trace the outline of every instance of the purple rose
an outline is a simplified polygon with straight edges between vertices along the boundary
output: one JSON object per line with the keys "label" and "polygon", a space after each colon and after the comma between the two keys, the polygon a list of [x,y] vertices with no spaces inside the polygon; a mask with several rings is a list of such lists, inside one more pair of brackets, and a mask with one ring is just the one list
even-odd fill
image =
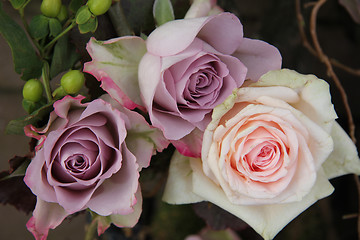
{"label": "purple rose", "polygon": [[276,48],[262,41],[244,38],[242,25],[235,15],[228,13],[223,13],[214,16],[171,21],[154,30],[146,40],[147,52],[143,57],[139,66],[139,84],[144,103],[149,113],[152,124],[162,130],[166,139],[173,140],[179,151],[188,155],[199,155],[191,152],[189,144],[184,144],[178,140],[182,139],[197,128],[202,132],[210,121],[212,109],[223,102],[234,90],[242,85],[245,79],[257,80],[263,74],[272,69],[279,69],[281,65],[281,56]]}
{"label": "purple rose", "polygon": [[24,181],[37,197],[37,205],[27,226],[37,239],[46,239],[49,228],[55,228],[68,215],[88,208],[99,215],[110,217],[110,223],[101,226],[99,232],[104,231],[112,222],[119,226],[131,226],[135,225],[140,215],[142,198],[138,181],[140,169],[148,166],[152,155],[156,149],[161,151],[167,144],[158,130],[149,126],[141,115],[126,109],[115,103],[111,104],[101,99],[95,100],[89,103],[81,104],[82,96],[74,98],[68,96],[54,103],[54,110],[50,115],[49,124],[42,131],[32,132],[34,128],[27,127],[26,131],[28,135],[44,134],[41,148],[37,152],[27,169]]}

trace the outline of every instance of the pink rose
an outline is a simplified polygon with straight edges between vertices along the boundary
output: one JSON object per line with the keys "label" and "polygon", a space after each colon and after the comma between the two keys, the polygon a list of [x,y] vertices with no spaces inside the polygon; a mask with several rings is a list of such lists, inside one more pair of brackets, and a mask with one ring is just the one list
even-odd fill
{"label": "pink rose", "polygon": [[99,215],[108,217],[111,222],[99,227],[99,233],[103,232],[112,222],[119,226],[131,226],[135,225],[140,215],[142,198],[138,181],[140,169],[149,165],[150,159],[157,147],[160,152],[167,144],[159,131],[149,126],[141,115],[126,109],[115,103],[111,104],[101,99],[95,100],[89,103],[80,103],[85,98],[81,96],[74,98],[67,96],[54,103],[54,110],[50,115],[49,124],[41,131],[29,126],[26,132],[30,135],[43,134],[42,146],[37,152],[27,169],[24,181],[37,197],[37,205],[27,226],[37,239],[46,239],[49,228],[54,228],[60,224],[65,217],[71,214],[88,208]]}
{"label": "pink rose", "polygon": [[[191,159],[175,155],[170,170],[170,174],[164,197],[165,201],[172,203],[185,203],[208,200],[237,216],[249,224],[266,239],[271,239],[290,221],[318,199],[325,197],[332,193],[333,188],[327,179],[348,173],[360,173],[360,163],[355,146],[340,126],[335,122],[336,116],[331,100],[328,84],[312,75],[302,75],[290,70],[283,70],[267,72],[258,82],[239,88],[222,104],[214,109],[211,122],[203,134],[202,159]],[[185,197],[184,192],[191,192]],[[191,172],[190,176],[184,176]]]}
{"label": "pink rose", "polygon": [[[137,37],[124,37],[102,42],[92,39],[88,44],[87,49],[93,60],[85,64],[84,70],[94,75],[102,84],[102,88],[118,101],[128,108],[146,108],[153,126],[161,129],[167,139],[172,140],[173,144],[184,154],[191,156],[199,156],[202,132],[210,121],[210,116],[213,108],[224,101],[234,88],[240,87],[246,78],[256,81],[264,72],[281,68],[281,56],[276,48],[262,41],[244,38],[242,25],[235,15],[228,13],[224,13],[208,17],[177,20],[168,22],[155,29],[145,41]],[[191,133],[201,139],[193,141],[194,137],[186,138]]]}

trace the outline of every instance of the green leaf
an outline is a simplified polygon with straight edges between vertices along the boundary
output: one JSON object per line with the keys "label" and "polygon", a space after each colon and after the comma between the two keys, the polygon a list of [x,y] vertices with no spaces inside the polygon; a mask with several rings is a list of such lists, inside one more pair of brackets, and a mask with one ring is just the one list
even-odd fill
{"label": "green leaf", "polygon": [[[121,0],[120,4],[123,12],[126,18],[122,17],[127,21],[128,26],[131,26],[131,31],[137,35],[141,32],[146,33],[144,34],[149,34],[153,31],[155,23],[154,22],[154,18],[152,12],[154,0]],[[115,22],[115,30],[118,26]]]}
{"label": "green leaf", "polygon": [[[154,212],[155,213],[152,219],[150,230],[153,237],[153,239],[162,239],[183,240],[189,235],[200,231],[200,230],[204,225],[203,221],[197,217],[194,213],[190,204],[186,205],[171,205],[158,201],[158,205]],[[168,220],[171,219],[171,221]]]}
{"label": "green leaf", "polygon": [[22,105],[25,111],[30,114],[37,110],[38,109],[45,104],[44,103],[43,101],[35,102],[25,99],[22,100]]}
{"label": "green leaf", "polygon": [[76,51],[75,45],[74,47],[69,40],[69,36],[70,35],[66,34],[58,40],[55,46],[50,68],[50,77],[53,78],[63,71],[66,71],[72,68],[80,58],[80,56]]}
{"label": "green leaf", "polygon": [[49,18],[43,15],[37,15],[33,17],[29,25],[31,36],[36,39],[41,39],[47,36],[49,32]]}
{"label": "green leaf", "polygon": [[155,0],[153,7],[153,15],[157,26],[159,26],[167,22],[171,21],[175,19],[174,13],[171,1],[169,0]]}
{"label": "green leaf", "polygon": [[24,176],[27,168],[31,161],[31,159],[27,158],[26,159],[21,165],[17,167],[15,171],[13,171],[10,175],[6,176],[5,177],[0,179],[0,181],[1,181],[11,178],[15,177]]}
{"label": "green leaf", "polygon": [[12,3],[13,8],[18,10],[18,9],[22,8],[26,1],[27,0],[10,0],[11,5]]}
{"label": "green leaf", "polygon": [[76,23],[80,25],[81,24],[85,24],[90,19],[92,15],[88,7],[89,6],[83,6],[77,11],[76,16]]}
{"label": "green leaf", "polygon": [[108,13],[109,16],[111,20],[112,25],[113,25],[116,32],[118,36],[121,36],[134,35],[133,31],[128,22],[120,2],[116,2],[109,8]]}
{"label": "green leaf", "polygon": [[83,24],[79,24],[78,26],[80,33],[84,34],[85,33],[91,32],[95,32],[97,28],[98,24],[98,22],[97,18],[92,16],[87,22]]}
{"label": "green leaf", "polygon": [[50,18],[49,21],[50,36],[55,37],[59,34],[60,34],[62,30],[62,26],[59,20],[55,18]]}
{"label": "green leaf", "polygon": [[85,4],[86,1],[82,0],[71,0],[70,5],[69,3],[69,8],[72,12],[76,13],[81,6]]}
{"label": "green leaf", "polygon": [[44,120],[53,109],[53,104],[52,102],[45,105],[35,111],[30,115],[13,120],[8,123],[5,130],[6,134],[18,134],[16,135],[24,134],[24,127],[30,124],[35,125],[39,122],[45,121]]}
{"label": "green leaf", "polygon": [[22,75],[21,79],[26,80],[32,78],[36,78],[41,75],[42,63],[37,57],[33,48],[30,42],[22,28],[5,13],[2,9],[2,4],[0,1],[0,31],[1,35],[5,38],[11,49],[15,70],[15,72]]}

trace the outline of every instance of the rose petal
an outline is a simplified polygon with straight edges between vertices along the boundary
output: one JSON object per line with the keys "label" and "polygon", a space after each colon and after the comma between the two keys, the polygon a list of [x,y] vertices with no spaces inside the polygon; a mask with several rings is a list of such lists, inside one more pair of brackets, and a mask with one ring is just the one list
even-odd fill
{"label": "rose petal", "polygon": [[258,82],[251,85],[252,86],[281,86],[290,88],[299,93],[300,99],[298,102],[293,104],[294,107],[304,113],[313,121],[324,128],[329,134],[331,130],[333,121],[337,116],[331,101],[331,96],[329,90],[329,85],[324,81],[317,78],[313,75],[304,75],[288,69],[282,69],[278,71],[271,71],[261,77],[261,78]]}
{"label": "rose petal", "polygon": [[256,81],[264,74],[271,70],[276,70],[281,68],[282,58],[277,48],[265,42],[258,40],[254,39],[244,38],[239,46],[236,50],[232,55],[240,60],[248,69],[246,78],[251,80]]}
{"label": "rose petal", "polygon": [[[235,15],[228,13],[223,13],[214,16],[201,18],[195,18],[171,21],[164,24],[151,33],[147,40],[147,48],[150,53],[159,56],[169,56],[177,54],[187,48],[194,40],[197,37],[207,42],[217,50],[225,54],[231,54],[237,49],[243,36],[243,32],[242,25]],[[228,36],[225,38],[222,36]]]}
{"label": "rose petal", "polygon": [[356,147],[350,138],[346,133],[340,126],[336,121],[333,125],[331,133],[332,138],[334,141],[334,149],[328,158],[322,166],[327,177],[330,178],[334,178],[343,175],[351,173],[355,174],[360,175],[360,161]]}
{"label": "rose petal", "polygon": [[175,151],[170,162],[169,173],[162,200],[170,204],[185,204],[199,202],[204,200],[197,195],[193,193],[192,188],[193,188],[192,179],[192,170],[190,166],[190,161],[198,159],[193,159],[182,155],[177,151]]}
{"label": "rose petal", "polygon": [[65,127],[68,121],[65,119],[67,116],[67,111],[70,107],[71,104],[78,106],[82,106],[85,105],[80,102],[86,97],[79,95],[76,97],[72,97],[68,95],[63,98],[64,99],[59,100],[54,103],[54,110],[50,114],[48,122],[46,126],[42,128],[36,128],[32,125],[28,125],[24,127],[24,132],[26,136],[34,138],[38,140],[38,145],[35,150],[38,151],[42,146],[47,136],[42,134],[44,134],[53,130],[53,129],[57,129]]}
{"label": "rose petal", "polygon": [[151,157],[156,151],[160,152],[168,146],[169,142],[163,135],[160,130],[149,125],[144,118],[144,117],[137,113],[138,112],[131,111],[123,107],[112,99],[109,95],[103,95],[101,98],[107,102],[108,102],[115,108],[119,110],[122,114],[122,118],[125,123],[127,134],[125,141],[130,152],[134,154],[137,160],[137,164],[139,165],[139,172],[143,167],[148,167],[150,163]]}
{"label": "rose petal", "polygon": [[83,189],[80,190],[82,191],[76,190],[71,190],[67,188],[60,187],[54,186],[54,190],[57,196],[57,201],[60,206],[66,210],[66,212],[70,213],[70,214],[86,209],[86,205],[92,196],[92,195],[95,190],[95,188]]}
{"label": "rose petal", "polygon": [[193,189],[194,193],[205,199],[230,212],[246,222],[265,239],[272,239],[289,222],[303,211],[314,203],[319,199],[323,198],[329,195],[333,192],[333,188],[322,171],[320,170],[315,184],[310,193],[305,196],[301,201],[292,203],[282,204],[263,205],[251,206],[235,205],[230,202],[220,188],[213,183],[208,177],[206,177],[202,171],[201,163],[201,159],[191,159],[191,166],[193,170]]}
{"label": "rose petal", "polygon": [[90,209],[100,215],[106,216],[113,214],[118,214],[125,215],[133,212],[133,207],[136,202],[135,194],[137,190],[138,186],[138,182],[139,174],[137,170],[138,166],[136,162],[136,159],[132,153],[124,146],[122,148],[123,159],[123,163],[121,169],[110,178],[105,180],[97,189],[91,197],[87,205]]}
{"label": "rose petal", "polygon": [[[184,120],[184,119],[178,117],[165,112],[159,111],[153,111],[152,118],[151,117],[153,126],[160,128],[163,132],[165,137],[166,138],[170,140],[178,140],[185,136],[195,129],[195,128],[194,124]],[[172,127],[177,125],[177,128]]]}
{"label": "rose petal", "polygon": [[44,201],[37,197],[37,201],[35,209],[33,212],[33,215],[27,223],[26,225],[28,230],[33,234],[36,240],[46,240],[48,233],[49,229],[53,229],[60,225],[63,220],[69,215],[62,207],[55,203],[50,203]]}
{"label": "rose petal", "polygon": [[171,142],[181,154],[190,157],[194,157],[196,158],[201,157],[201,152],[202,140],[203,132],[196,128],[189,134],[179,140],[174,141],[176,140],[171,141]]}
{"label": "rose petal", "polygon": [[[249,88],[240,88],[238,91],[238,95],[239,97],[237,101],[249,101],[254,100],[259,103],[277,108],[281,108],[290,110],[292,114],[300,121],[302,125],[306,127],[310,135],[310,141],[308,145],[311,150],[313,156],[316,164],[316,170],[327,159],[328,155],[332,152],[333,146],[333,142],[331,136],[327,132],[325,126],[323,129],[324,123],[321,126],[312,120],[313,116],[308,114],[306,115],[291,105],[296,106],[301,101],[299,97],[295,97],[296,93],[292,89],[288,88],[280,87],[271,87],[271,84],[270,87],[265,87],[259,88],[255,87]],[[273,71],[263,76],[271,77],[271,74],[274,73],[274,77],[276,77],[278,72]],[[276,95],[280,90],[283,94],[280,96],[274,97],[267,97]],[[326,112],[324,115],[332,116]],[[334,121],[334,118],[328,119],[330,121]],[[259,84],[257,83],[250,86],[256,86]],[[283,115],[284,118],[288,117],[287,115]],[[294,123],[291,119],[289,122]],[[286,102],[290,102],[292,105],[289,104]],[[277,90],[276,88],[282,88]],[[246,95],[246,98],[242,97]],[[329,95],[329,91],[327,94]],[[320,80],[317,81],[321,82]]]}
{"label": "rose petal", "polygon": [[53,104],[55,113],[56,113],[58,117],[66,119],[70,109],[76,107],[85,106],[88,104],[82,104],[81,101],[86,97],[79,95],[76,97],[72,97],[68,95],[63,98],[57,101]]}
{"label": "rose petal", "polygon": [[160,81],[161,71],[161,60],[159,57],[149,54],[145,54],[141,60],[139,64],[139,68],[138,73],[139,77],[139,85],[142,99],[144,103],[150,114],[152,113],[151,110],[153,106],[153,100],[155,92]]}
{"label": "rose petal", "polygon": [[97,80],[102,82],[101,87],[111,95],[115,99],[121,103],[126,107],[130,109],[143,106],[140,96],[138,81],[138,65],[142,56],[146,53],[146,48],[144,40],[138,37],[122,37],[103,42],[91,38],[87,46],[87,50],[92,58],[92,62],[85,63],[84,67],[84,71],[96,76]]}
{"label": "rose petal", "polygon": [[44,147],[37,152],[37,153],[27,168],[24,179],[24,181],[34,194],[45,201],[50,202],[56,202],[56,196],[53,190],[52,185],[51,187],[46,179],[46,168],[45,170],[43,166],[44,164]]}
{"label": "rose petal", "polygon": [[97,222],[98,228],[97,226],[97,231],[99,236],[105,232],[110,226],[112,224],[116,225],[118,227],[130,227],[128,228],[135,226],[139,219],[142,211],[142,200],[141,191],[140,187],[139,187],[135,195],[136,200],[136,204],[133,207],[134,211],[131,213],[126,215],[114,214],[113,214],[109,216],[102,216],[98,215],[92,220]]}
{"label": "rose petal", "polygon": [[112,223],[118,227],[126,227],[130,228],[135,226],[139,219],[142,211],[142,201],[143,203],[141,192],[140,185],[139,187],[136,193],[135,192],[136,203],[133,207],[133,212],[127,215],[114,214],[110,216]]}
{"label": "rose petal", "polygon": [[203,17],[216,14],[224,11],[221,9],[222,11],[219,10],[215,12],[211,11],[220,7],[216,6],[216,0],[195,0],[191,5],[184,18],[184,19],[191,18],[196,18]]}

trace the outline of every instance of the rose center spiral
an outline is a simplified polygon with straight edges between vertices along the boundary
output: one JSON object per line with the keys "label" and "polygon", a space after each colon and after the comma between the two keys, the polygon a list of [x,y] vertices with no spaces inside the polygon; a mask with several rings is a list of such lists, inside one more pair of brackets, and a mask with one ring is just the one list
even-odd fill
{"label": "rose center spiral", "polygon": [[80,154],[75,154],[71,156],[65,161],[65,163],[66,169],[74,173],[79,173],[84,171],[85,170],[89,167],[89,163],[84,155]]}
{"label": "rose center spiral", "polygon": [[255,171],[260,171],[267,167],[271,162],[274,151],[274,149],[269,146],[264,146],[260,151],[255,159],[251,165],[252,165],[252,169]]}

